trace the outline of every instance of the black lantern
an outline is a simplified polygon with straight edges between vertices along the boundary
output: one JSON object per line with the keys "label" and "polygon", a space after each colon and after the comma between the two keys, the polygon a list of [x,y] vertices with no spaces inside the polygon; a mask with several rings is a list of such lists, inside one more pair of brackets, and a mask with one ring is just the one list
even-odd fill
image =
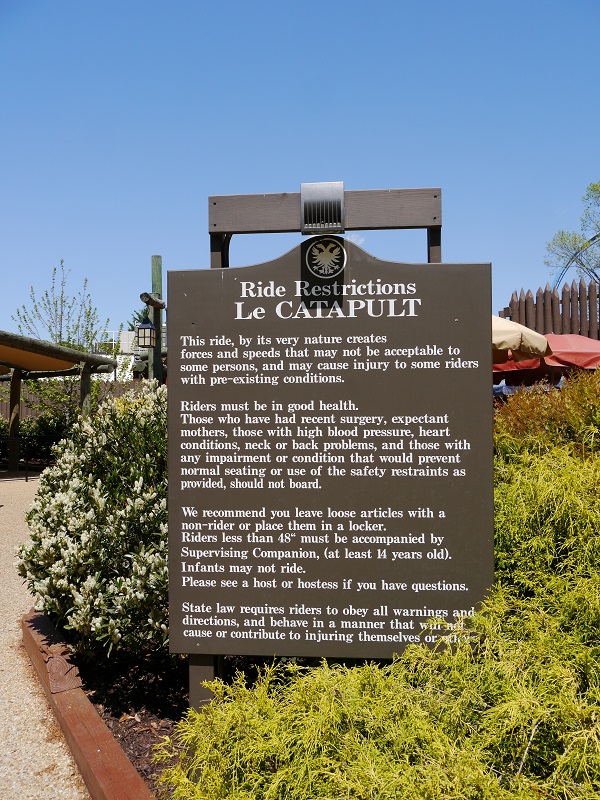
{"label": "black lantern", "polygon": [[146,315],[142,323],[137,326],[137,335],[138,347],[142,349],[152,349],[156,344],[157,332],[155,327]]}

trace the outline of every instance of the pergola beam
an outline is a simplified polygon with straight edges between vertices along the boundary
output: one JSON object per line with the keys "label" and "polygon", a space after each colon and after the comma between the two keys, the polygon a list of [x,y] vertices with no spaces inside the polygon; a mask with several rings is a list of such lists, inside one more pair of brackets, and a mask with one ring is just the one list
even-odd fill
{"label": "pergola beam", "polygon": [[113,372],[118,366],[117,361],[98,354],[89,353],[20,335],[0,331],[0,366],[11,368],[11,374],[0,375],[0,382],[10,381],[10,415],[8,445],[8,468],[10,472],[18,470],[19,460],[19,436],[21,389],[23,379],[27,379],[75,376],[80,376],[80,407],[84,416],[89,415],[91,408],[91,374]]}
{"label": "pergola beam", "polygon": [[[76,364],[82,361],[91,365],[109,365],[116,369],[117,362],[102,355],[84,352],[71,348],[3,331],[0,331],[0,346],[4,346],[21,352],[37,354],[63,362],[65,361]],[[1,361],[9,366],[23,368],[17,363],[9,364],[5,361]]]}
{"label": "pergola beam", "polygon": [[[37,371],[33,370],[21,370],[23,379],[26,380],[32,379],[62,377],[75,377],[81,374],[82,365],[64,370]],[[102,365],[90,368],[91,375],[101,374],[107,374],[113,372],[114,368],[109,365]],[[9,382],[11,379],[11,374],[6,375],[0,375],[0,382]]]}

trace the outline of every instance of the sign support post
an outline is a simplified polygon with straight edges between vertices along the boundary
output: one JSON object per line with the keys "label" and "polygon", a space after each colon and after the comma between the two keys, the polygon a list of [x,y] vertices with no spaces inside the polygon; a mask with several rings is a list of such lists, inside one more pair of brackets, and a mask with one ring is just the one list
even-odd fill
{"label": "sign support post", "polygon": [[[156,342],[152,350],[148,355],[148,379],[156,379],[160,385],[163,381],[162,348],[162,309],[158,306],[149,305],[148,308],[149,319],[156,328]],[[160,298],[163,298],[162,277],[162,256],[156,255],[151,258],[151,280],[152,292]]]}

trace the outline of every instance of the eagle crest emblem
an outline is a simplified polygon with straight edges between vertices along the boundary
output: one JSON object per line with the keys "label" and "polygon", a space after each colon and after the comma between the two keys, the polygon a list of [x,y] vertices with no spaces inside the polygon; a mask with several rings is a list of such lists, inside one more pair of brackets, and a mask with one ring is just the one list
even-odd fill
{"label": "eagle crest emblem", "polygon": [[308,268],[312,274],[319,278],[333,278],[340,274],[344,268],[346,261],[346,253],[341,240],[325,237],[321,237],[310,245],[306,253],[306,263]]}

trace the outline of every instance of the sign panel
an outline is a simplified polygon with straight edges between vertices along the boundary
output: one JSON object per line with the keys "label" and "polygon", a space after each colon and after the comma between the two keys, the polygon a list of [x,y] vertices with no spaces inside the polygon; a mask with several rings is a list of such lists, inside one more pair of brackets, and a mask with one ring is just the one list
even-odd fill
{"label": "sign panel", "polygon": [[426,628],[429,618],[442,618],[453,624],[459,616],[471,614],[491,585],[493,574],[491,332],[490,265],[408,265],[377,260],[340,236],[312,238],[278,260],[249,268],[169,272],[169,495],[170,649],[181,653],[283,655],[388,659],[411,642],[435,642],[438,632]]}

